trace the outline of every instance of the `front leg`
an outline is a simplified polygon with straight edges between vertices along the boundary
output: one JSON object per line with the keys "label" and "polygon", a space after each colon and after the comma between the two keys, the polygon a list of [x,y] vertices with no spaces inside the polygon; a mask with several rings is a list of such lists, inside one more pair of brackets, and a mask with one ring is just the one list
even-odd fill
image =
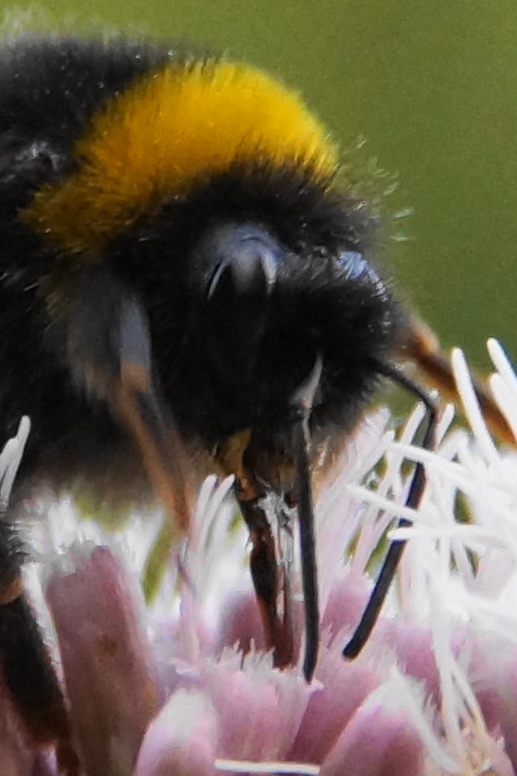
{"label": "front leg", "polygon": [[60,772],[69,776],[77,776],[79,772],[79,762],[72,743],[70,726],[66,704],[60,683],[42,633],[23,586],[21,571],[25,556],[21,540],[14,524],[12,510],[6,508],[0,515],[0,664],[3,681],[29,735],[36,745],[55,745]]}

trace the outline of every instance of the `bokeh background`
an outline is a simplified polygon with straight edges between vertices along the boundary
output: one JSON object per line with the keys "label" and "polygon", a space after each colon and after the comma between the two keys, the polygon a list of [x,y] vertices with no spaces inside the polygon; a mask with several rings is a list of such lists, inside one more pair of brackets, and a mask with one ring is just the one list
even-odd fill
{"label": "bokeh background", "polygon": [[[488,336],[498,336],[517,358],[517,5],[513,0],[230,0],[53,0],[36,6],[49,20],[66,21],[80,29],[100,25],[166,36],[191,38],[268,68],[299,88],[345,150],[356,146],[360,138],[366,141],[360,152],[361,164],[370,157],[399,181],[395,192],[384,201],[386,213],[413,212],[408,217],[388,223],[394,238],[388,245],[388,267],[403,295],[436,329],[445,347],[457,344],[466,348],[473,362],[483,369],[487,366],[484,343]],[[25,10],[0,0],[0,10],[15,17]]]}

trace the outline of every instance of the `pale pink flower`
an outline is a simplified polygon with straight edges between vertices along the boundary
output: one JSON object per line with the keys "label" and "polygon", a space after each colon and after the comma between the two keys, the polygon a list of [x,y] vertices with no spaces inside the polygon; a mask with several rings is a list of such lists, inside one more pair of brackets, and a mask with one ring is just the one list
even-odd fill
{"label": "pale pink flower", "polygon": [[[48,509],[48,522],[35,525],[32,537],[41,562],[44,597],[30,568],[27,577],[63,673],[74,733],[85,776],[202,776],[228,772],[318,774],[325,776],[441,776],[446,774],[511,776],[517,774],[517,456],[496,447],[477,408],[462,355],[457,351],[452,358],[471,431],[450,429],[452,409],[441,419],[439,450],[431,454],[411,444],[423,412],[417,409],[398,438],[387,428],[388,414],[382,411],[368,417],[344,450],[339,476],[322,493],[317,508],[322,627],[320,657],[314,680],[308,687],[298,666],[282,671],[273,668],[271,656],[266,652],[246,564],[247,532],[236,520],[228,492],[232,484],[208,479],[201,491],[188,544],[175,550],[157,603],[146,609],[139,590],[139,574],[160,522],[158,515],[135,516],[121,538],[104,537],[97,525],[77,522],[69,501]],[[402,566],[382,617],[364,651],[354,662],[345,662],[340,654],[363,609],[376,571],[372,555],[385,531],[400,515],[412,519],[412,528],[391,528],[388,537],[408,539]],[[0,683],[0,771],[3,776],[48,776],[56,772],[52,753],[31,751]],[[517,431],[517,380],[496,342],[488,345],[496,370],[492,380],[494,395],[511,426]],[[418,510],[402,508],[408,484],[407,460],[425,462],[429,484]],[[469,523],[457,521],[457,502],[460,494],[472,518]],[[384,462],[382,479],[376,473],[379,461]]]}

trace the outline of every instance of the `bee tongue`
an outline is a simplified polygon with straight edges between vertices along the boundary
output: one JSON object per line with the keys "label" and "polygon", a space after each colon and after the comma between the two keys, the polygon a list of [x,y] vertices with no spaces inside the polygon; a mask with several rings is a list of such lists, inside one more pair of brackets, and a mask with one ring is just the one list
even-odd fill
{"label": "bee tongue", "polygon": [[[288,516],[294,507],[298,513],[303,597],[304,601],[306,636],[303,672],[308,683],[312,680],[317,663],[319,640],[319,614],[316,545],[310,463],[310,437],[309,422],[323,370],[323,356],[317,354],[311,371],[290,396],[289,405],[293,416],[279,449],[263,447],[264,439],[257,439],[250,428],[227,439],[219,451],[218,460],[224,472],[236,475],[236,493],[245,520],[250,531],[252,546],[250,566],[268,645],[273,648],[275,666],[281,667],[292,664],[294,660],[292,591],[296,586],[290,578],[292,567],[292,530],[285,530],[289,520]],[[274,510],[278,521],[279,540],[275,540],[275,529],[270,525],[267,495],[276,494]]]}

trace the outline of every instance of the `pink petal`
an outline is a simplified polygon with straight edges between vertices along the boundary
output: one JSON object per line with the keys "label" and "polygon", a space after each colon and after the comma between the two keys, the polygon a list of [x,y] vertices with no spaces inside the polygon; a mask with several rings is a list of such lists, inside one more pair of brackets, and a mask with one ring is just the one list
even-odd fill
{"label": "pink petal", "polygon": [[145,730],[157,707],[157,694],[152,678],[146,638],[138,621],[135,601],[128,591],[133,586],[109,550],[99,546],[89,556],[75,551],[72,558],[76,566],[74,573],[66,575],[55,574],[50,581],[46,593],[47,601],[55,622],[71,709],[71,719],[88,776],[105,776],[111,768],[129,772],[133,765]]}
{"label": "pink petal", "polygon": [[505,751],[517,773],[517,646],[487,634],[470,640],[472,654],[469,670],[469,677],[489,729],[502,734]]}
{"label": "pink petal", "polygon": [[261,623],[256,596],[253,590],[245,593],[239,593],[225,603],[218,638],[218,651],[225,647],[235,647],[245,654],[249,653],[253,647],[259,652],[265,650],[264,630]]}
{"label": "pink petal", "polygon": [[424,752],[422,744],[412,725],[410,715],[404,711],[389,711],[378,704],[367,703],[355,715],[341,736],[333,750],[323,763],[320,772],[321,776],[369,776],[419,776],[423,773]]}
{"label": "pink petal", "polygon": [[393,649],[397,657],[397,662],[401,670],[408,675],[422,681],[429,697],[433,703],[438,704],[440,699],[440,678],[434,652],[432,637],[429,630],[418,627],[403,620],[396,622],[390,622],[382,631],[380,637],[385,644],[389,644]]}
{"label": "pink petal", "polygon": [[360,576],[355,573],[345,573],[333,584],[323,613],[321,627],[330,631],[331,640],[338,635],[342,637],[343,629],[348,629],[350,637],[353,630],[359,622],[367,602],[372,586],[365,576]]}
{"label": "pink petal", "polygon": [[202,692],[183,690],[179,690],[171,698],[151,724],[144,738],[135,769],[135,776],[211,776],[215,773],[214,766],[217,729],[215,714],[207,697]]}
{"label": "pink petal", "polygon": [[272,670],[260,660],[254,665],[250,658],[242,670],[235,668],[235,661],[225,660],[223,655],[223,660],[204,676],[204,687],[211,699],[220,723],[220,736],[218,756],[223,758],[259,761],[283,760],[292,745],[311,692],[303,679],[297,672]]}
{"label": "pink petal", "polygon": [[316,679],[321,685],[320,689],[316,689],[311,696],[293,746],[288,755],[288,759],[294,761],[320,763],[329,752],[355,712],[369,694],[379,685],[380,677],[370,661],[362,659],[352,662],[344,661],[340,650],[334,649],[323,651],[316,673]]}

